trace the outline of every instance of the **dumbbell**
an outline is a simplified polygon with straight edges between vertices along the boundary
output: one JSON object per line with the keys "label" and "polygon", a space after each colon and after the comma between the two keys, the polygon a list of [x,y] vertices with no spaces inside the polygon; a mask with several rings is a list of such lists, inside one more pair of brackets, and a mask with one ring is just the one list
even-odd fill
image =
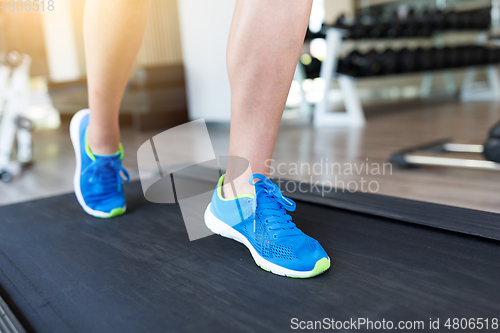
{"label": "dumbbell", "polygon": [[343,74],[351,76],[357,76],[357,74],[350,66],[348,56],[345,57],[340,59],[339,60],[337,67],[337,72]]}
{"label": "dumbbell", "polygon": [[450,11],[445,14],[445,28],[451,30],[455,30],[459,29],[459,16],[457,12],[453,11]]}
{"label": "dumbbell", "polygon": [[384,18],[380,12],[377,13],[371,17],[371,24],[369,30],[369,36],[372,38],[381,38],[386,37],[387,29],[388,31],[389,27],[388,23]]}
{"label": "dumbbell", "polygon": [[457,47],[459,57],[458,66],[469,66],[473,64],[473,51],[472,47],[467,46]]}
{"label": "dumbbell", "polygon": [[341,63],[342,73],[354,76],[371,76],[379,74],[381,70],[381,65],[379,61],[379,57],[376,51],[371,51],[365,54],[363,54],[356,50],[354,50],[345,57]]}
{"label": "dumbbell", "polygon": [[352,76],[360,76],[359,70],[359,66],[356,65],[361,62],[360,58],[364,57],[363,56],[358,50],[353,50],[345,57],[344,57],[339,65],[339,72]]}
{"label": "dumbbell", "polygon": [[349,27],[349,25],[347,23],[347,19],[345,14],[342,14],[338,16],[333,26],[340,29],[348,29]]}
{"label": "dumbbell", "polygon": [[386,33],[385,33],[388,38],[397,38],[402,36],[403,30],[403,26],[402,26],[400,21],[399,20],[398,14],[395,10],[389,18],[387,22],[388,27]]}
{"label": "dumbbell", "polygon": [[492,127],[489,133],[489,137],[492,138],[500,138],[500,122],[497,123],[497,124]]}
{"label": "dumbbell", "polygon": [[477,15],[476,24],[475,24],[477,29],[483,30],[487,30],[490,28],[491,22],[491,9],[487,8],[488,9],[483,9],[479,10],[479,14]]}
{"label": "dumbbell", "polygon": [[415,52],[411,51],[406,48],[403,48],[397,52],[398,66],[398,72],[403,73],[416,71],[416,61]]}
{"label": "dumbbell", "polygon": [[432,47],[430,51],[431,55],[433,59],[433,65],[434,69],[443,69],[447,67],[446,58],[446,51],[444,48],[440,48]]}
{"label": "dumbbell", "polygon": [[485,142],[484,147],[483,154],[486,159],[500,164],[500,121],[490,130],[488,140]]}
{"label": "dumbbell", "polygon": [[436,11],[431,11],[432,15],[431,13],[432,29],[435,31],[441,31],[445,29],[446,25],[445,14],[440,10]]}
{"label": "dumbbell", "polygon": [[485,48],[481,46],[473,46],[472,48],[471,46],[472,56],[472,64],[475,65],[481,65],[487,63],[487,59],[486,56],[487,56]]}
{"label": "dumbbell", "polygon": [[387,36],[387,32],[389,29],[389,25],[385,22],[380,20],[376,20],[372,28],[370,30],[369,34],[371,38],[383,38]]}
{"label": "dumbbell", "polygon": [[466,11],[458,14],[458,28],[464,30],[470,29],[473,28],[472,21],[472,16],[471,12],[467,11]]}
{"label": "dumbbell", "polygon": [[396,52],[391,49],[387,49],[382,52],[378,56],[381,67],[380,74],[386,74],[384,75],[396,73],[398,69],[398,56]]}
{"label": "dumbbell", "polygon": [[457,47],[445,47],[444,50],[445,53],[446,67],[451,68],[458,67],[461,65],[460,62],[460,53]]}
{"label": "dumbbell", "polygon": [[380,74],[381,70],[381,65],[379,61],[379,56],[377,52],[372,50],[360,57],[355,59],[355,64],[359,69],[359,74],[362,76],[372,76]]}
{"label": "dumbbell", "polygon": [[476,10],[470,12],[470,21],[471,29],[476,29],[481,30],[488,29],[489,25],[489,22],[485,22],[487,23],[485,24],[484,20],[490,20],[489,15],[489,13],[486,17],[484,14],[485,14],[483,10]]}
{"label": "dumbbell", "polygon": [[418,36],[419,32],[418,31],[417,22],[415,12],[412,8],[408,13],[406,19],[403,23],[403,31],[402,35],[405,37],[414,37]]}
{"label": "dumbbell", "polygon": [[429,37],[432,35],[433,31],[433,12],[427,9],[422,14],[419,18],[418,23],[418,35],[424,37]]}
{"label": "dumbbell", "polygon": [[426,71],[430,70],[434,68],[434,61],[432,53],[430,49],[418,48],[413,52],[415,52],[416,66],[416,70],[425,71]]}
{"label": "dumbbell", "polygon": [[480,65],[486,63],[486,58],[485,49],[480,46],[464,46],[459,48],[460,62],[460,66],[469,66]]}
{"label": "dumbbell", "polygon": [[302,56],[301,55],[300,60],[304,67],[306,73],[306,77],[310,79],[316,78],[319,77],[322,62],[318,59],[307,54],[306,54]]}
{"label": "dumbbell", "polygon": [[358,72],[356,68],[352,65],[352,59],[357,57],[361,57],[362,56],[360,52],[356,50],[353,50],[343,58],[338,60],[340,61],[339,62],[337,68],[337,72],[343,74],[356,77],[358,76]]}
{"label": "dumbbell", "polygon": [[369,34],[369,30],[367,26],[363,23],[363,17],[359,16],[360,17],[356,17],[356,18],[353,25],[349,30],[350,30],[350,37],[353,39],[360,39],[365,38],[370,35]]}
{"label": "dumbbell", "polygon": [[492,64],[500,62],[500,48],[488,48],[485,50],[486,56],[485,55],[486,60],[486,63]]}
{"label": "dumbbell", "polygon": [[307,28],[305,39],[305,41],[309,41],[313,39],[320,38],[326,38],[326,35],[320,32],[314,33],[309,30],[309,28]]}
{"label": "dumbbell", "polygon": [[500,163],[500,138],[491,138],[486,141],[486,142],[483,147],[483,154],[486,159],[497,163]]}

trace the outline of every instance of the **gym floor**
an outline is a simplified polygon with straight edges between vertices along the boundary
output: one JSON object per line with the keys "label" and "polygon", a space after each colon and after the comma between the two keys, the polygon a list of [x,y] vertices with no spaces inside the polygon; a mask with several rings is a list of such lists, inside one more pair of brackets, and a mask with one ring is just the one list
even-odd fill
{"label": "gym floor", "polygon": [[[304,168],[298,173],[293,170],[295,165],[321,163],[353,163],[361,167],[367,163],[377,163],[381,166],[386,162],[391,153],[401,149],[438,139],[449,137],[460,143],[482,144],[490,127],[500,118],[500,103],[485,102],[463,104],[459,102],[432,102],[424,103],[415,101],[410,105],[367,109],[368,124],[362,129],[314,128],[308,125],[283,124],[275,147],[274,166],[284,163],[276,177],[284,173],[283,178],[309,182],[328,181],[339,187],[352,181],[359,182],[361,177],[367,182],[377,181],[379,187],[378,194],[493,212],[500,213],[498,189],[500,184],[500,178],[492,171],[466,170],[436,167],[405,170],[386,168],[384,174],[345,172],[338,174],[336,181],[331,174],[315,175],[313,169],[309,172]],[[59,129],[34,132],[34,143],[35,164],[20,178],[10,183],[0,184],[0,205],[47,197],[72,191],[72,178],[74,170],[74,156],[68,132],[69,123],[64,123]],[[126,151],[124,165],[129,171],[133,180],[138,178],[137,164],[135,152],[144,141],[161,132],[161,130],[138,132],[126,127],[122,130],[122,140]],[[209,129],[216,155],[227,155],[229,131],[227,126],[211,125]]]}

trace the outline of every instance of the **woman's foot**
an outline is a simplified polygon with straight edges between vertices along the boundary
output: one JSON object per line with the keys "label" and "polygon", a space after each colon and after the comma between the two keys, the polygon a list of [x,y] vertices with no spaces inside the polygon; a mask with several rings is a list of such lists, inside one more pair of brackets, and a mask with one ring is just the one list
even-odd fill
{"label": "woman's foot", "polygon": [[[123,149],[120,144],[120,149],[115,154],[102,156],[93,154],[90,149],[86,135],[90,116],[90,111],[87,109],[79,111],[75,114],[71,121],[70,128],[70,133],[76,157],[76,168],[74,178],[74,190],[79,203],[85,211],[90,215],[101,218],[107,218],[124,214],[126,210],[125,197],[122,181],[129,182],[129,176],[126,170],[122,167]],[[125,179],[121,178],[125,175]]]}
{"label": "woman's foot", "polygon": [[[224,179],[224,175],[220,178],[219,182],[205,213],[205,223],[210,230],[224,237],[231,238],[244,244],[250,251],[258,266],[275,274],[297,278],[306,278],[318,275],[326,271],[330,266],[330,260],[326,252],[316,240],[306,235],[295,226],[287,212],[295,210],[295,202],[283,196],[279,188],[263,175],[255,173],[250,179],[250,183],[254,185],[256,195],[249,194],[229,199],[223,197],[221,189]],[[260,179],[254,183],[254,179]]]}

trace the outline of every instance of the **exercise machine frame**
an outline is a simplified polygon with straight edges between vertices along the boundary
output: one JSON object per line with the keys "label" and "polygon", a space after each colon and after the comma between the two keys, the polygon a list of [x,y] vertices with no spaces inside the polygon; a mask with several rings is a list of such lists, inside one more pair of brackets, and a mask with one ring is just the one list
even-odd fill
{"label": "exercise machine frame", "polygon": [[[29,73],[31,64],[31,57],[26,54],[21,54],[15,51],[13,51],[3,56],[4,60],[0,65],[0,172],[0,181],[9,181],[20,173],[23,167],[30,164],[32,160],[32,141],[31,132],[33,125],[31,121],[24,116],[29,103],[30,91]],[[17,141],[16,160],[11,160],[16,141]]]}
{"label": "exercise machine frame", "polygon": [[483,154],[484,149],[484,145],[464,144],[452,143],[450,139],[443,139],[401,150],[391,155],[389,162],[403,168],[409,168],[415,166],[432,166],[455,167],[496,171],[500,171],[500,164],[492,161],[476,159],[472,159],[454,158],[442,156],[434,156],[418,154],[418,152],[424,152],[437,154],[456,153],[464,153]]}

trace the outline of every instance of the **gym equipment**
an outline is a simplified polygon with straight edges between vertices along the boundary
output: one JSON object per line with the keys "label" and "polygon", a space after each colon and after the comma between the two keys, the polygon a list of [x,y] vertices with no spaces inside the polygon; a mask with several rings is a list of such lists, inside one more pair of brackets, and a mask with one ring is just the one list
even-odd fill
{"label": "gym equipment", "polygon": [[445,53],[446,67],[450,68],[459,67],[460,65],[460,54],[457,48],[447,47],[445,47],[444,50]]}
{"label": "gym equipment", "polygon": [[[19,175],[23,168],[30,164],[32,159],[32,143],[31,132],[33,125],[31,121],[24,117],[24,113],[27,108],[29,100],[29,70],[31,62],[31,58],[27,55],[15,51],[11,51],[4,56],[0,66],[0,113],[1,117],[0,130],[0,180],[5,182],[10,180]],[[11,161],[12,151],[17,137],[17,161]]]}
{"label": "gym equipment", "polygon": [[488,48],[485,50],[486,54],[485,59],[486,57],[486,62],[490,64],[495,63],[499,63],[500,61],[500,48]]}
{"label": "gym equipment", "polygon": [[465,30],[473,28],[472,27],[472,17],[470,12],[462,12],[458,14],[458,28],[461,29]]}
{"label": "gym equipment", "polygon": [[[362,55],[356,49],[342,59],[345,37],[350,38],[349,32],[350,28],[346,29],[325,26],[327,51],[326,57],[322,62],[320,77],[325,83],[322,96],[328,96],[333,82],[337,81],[342,91],[345,112],[330,112],[330,103],[327,98],[322,98],[314,107],[313,121],[315,126],[341,126],[359,127],[366,123],[361,102],[357,93],[355,78],[394,73],[411,73],[417,71],[425,71],[420,90],[422,97],[429,96],[433,79],[433,70],[441,70],[444,78],[446,91],[451,96],[457,96],[457,87],[450,69],[464,66],[468,67],[459,95],[462,101],[495,101],[500,99],[500,81],[498,77],[498,69],[494,64],[500,62],[500,54],[496,48],[485,48],[484,44],[464,47],[442,47],[443,40],[436,39],[434,48],[415,51],[404,47],[396,52],[396,70],[394,71],[392,51],[387,53],[390,58],[385,62],[385,52],[379,53],[373,50]],[[403,25],[395,11],[387,20],[381,16],[362,20],[358,16],[356,24],[363,29],[372,24],[369,29],[375,28],[374,24],[388,23],[388,29],[385,34],[388,38],[401,36]],[[453,25],[458,16],[456,12],[445,12],[438,11],[431,19],[434,28],[442,26]],[[486,70],[488,80],[487,85],[474,81],[476,70]],[[347,19],[342,18],[341,22],[349,27]],[[489,64],[483,68],[478,68],[474,66]],[[358,36],[365,33],[355,32]],[[373,33],[378,36],[380,32]]]}
{"label": "gym equipment", "polygon": [[446,58],[446,52],[444,48],[438,48],[434,47],[432,48],[431,48],[430,52],[432,59],[433,64],[433,68],[437,70],[446,68],[447,67]]}
{"label": "gym equipment", "polygon": [[486,52],[484,47],[480,46],[473,46],[472,48],[471,46],[472,55],[471,64],[474,65],[482,65],[486,63]]}
{"label": "gym equipment", "polygon": [[476,29],[484,30],[488,30],[490,28],[492,21],[491,13],[492,9],[489,8],[480,10],[479,11],[478,15],[477,13],[474,20],[475,22]]}
{"label": "gym equipment", "polygon": [[313,57],[309,55],[304,55],[306,56],[301,56],[300,62],[303,64],[305,69],[306,77],[307,78],[311,79],[319,77],[320,73],[321,65],[322,61],[317,58]]}
{"label": "gym equipment", "polygon": [[309,28],[307,28],[305,39],[304,41],[309,41],[313,39],[320,38],[325,38],[325,34],[321,33],[321,30],[320,32],[316,32],[314,33],[309,30]]}
{"label": "gym equipment", "polygon": [[[463,144],[451,143],[451,139],[445,139],[432,142],[402,150],[391,155],[389,162],[401,168],[408,168],[416,166],[438,166],[457,167],[500,171],[500,134],[500,122],[492,128],[490,132],[490,136],[483,145]],[[447,153],[459,153],[482,154],[486,160],[472,159],[454,158],[439,156],[436,155]],[[418,152],[426,152],[426,155],[418,154]]]}
{"label": "gym equipment", "polygon": [[419,35],[417,24],[417,20],[415,16],[415,12],[412,8],[407,14],[406,18],[403,23],[402,37],[409,38],[420,36]]}
{"label": "gym equipment", "polygon": [[396,52],[390,49],[385,50],[379,54],[373,50],[366,53],[361,53],[357,50],[353,50],[345,57],[339,61],[338,70],[339,73],[356,77],[364,77],[382,74],[401,73],[408,73],[418,71],[425,71],[458,67],[482,65],[500,62],[500,49],[496,48],[487,48],[480,46],[464,46],[453,48],[419,48],[412,50],[404,48]]}
{"label": "gym equipment", "polygon": [[441,31],[445,30],[446,26],[445,15],[441,10],[436,10],[438,11],[431,11],[430,13],[428,12],[423,15],[428,16],[430,16],[431,20],[431,26],[433,31]]}
{"label": "gym equipment", "polygon": [[489,131],[489,137],[485,143],[483,149],[483,154],[487,160],[494,161],[492,162],[500,163],[500,121]]}
{"label": "gym equipment", "polygon": [[392,74],[397,72],[398,68],[398,66],[397,53],[391,49],[387,49],[385,50],[379,54],[378,62],[380,63],[381,67],[380,74]]}
{"label": "gym equipment", "polygon": [[498,137],[492,137],[487,140],[484,145],[483,150],[483,154],[485,158],[491,161],[498,163],[500,163],[500,138]]}
{"label": "gym equipment", "polygon": [[[0,216],[10,223],[0,223],[0,293],[26,330],[42,333],[77,332],[225,332],[230,331],[273,332],[290,331],[291,319],[312,320],[335,317],[335,321],[361,317],[376,321],[422,320],[428,323],[429,318],[440,318],[442,326],[447,318],[497,318],[500,300],[499,267],[498,261],[500,229],[498,215],[489,213],[363,193],[331,192],[321,196],[321,188],[310,193],[286,192],[298,183],[282,183],[282,189],[298,203],[293,216],[294,222],[305,232],[320,241],[332,259],[332,268],[324,274],[309,280],[283,278],[266,272],[255,266],[247,249],[235,241],[213,236],[189,242],[178,204],[156,204],[145,201],[140,183],[124,184],[129,208],[127,214],[106,223],[86,215],[71,194],[0,207]],[[200,172],[193,181],[206,182]]]}
{"label": "gym equipment", "polygon": [[389,38],[397,38],[403,35],[402,34],[403,27],[400,22],[399,19],[397,11],[394,11],[391,15],[388,21],[388,28],[386,32],[386,36]]}
{"label": "gym equipment", "polygon": [[464,46],[462,47],[458,47],[459,62],[458,65],[461,66],[473,65],[473,48],[468,46]]}
{"label": "gym equipment", "polygon": [[489,137],[500,138],[500,122],[493,126],[489,133]]}
{"label": "gym equipment", "polygon": [[490,17],[485,15],[485,11],[481,10],[475,10],[477,11],[472,11],[470,14],[470,21],[471,29],[484,30],[488,29],[488,25],[485,25],[488,23],[488,19],[491,23],[491,19]]}
{"label": "gym equipment", "polygon": [[[350,27],[347,22],[347,18],[345,14],[340,14],[336,20],[335,24],[333,26],[339,29],[347,29]],[[308,30],[309,32],[309,29]]]}
{"label": "gym equipment", "polygon": [[343,13],[338,17],[333,27],[346,30],[345,38],[357,39],[374,38],[401,38],[430,37],[434,34],[447,30],[488,30],[491,23],[491,9],[483,9],[459,12],[452,10],[444,12],[440,10],[435,10],[427,9],[417,15],[416,9],[411,9],[401,18],[397,11],[393,11],[388,17],[380,12],[370,16],[366,15],[362,15],[349,19]]}
{"label": "gym equipment", "polygon": [[423,37],[431,37],[434,30],[433,27],[433,15],[431,11],[427,10],[425,10],[419,18],[417,24],[417,28],[418,36]]}
{"label": "gym equipment", "polygon": [[401,73],[414,72],[417,68],[417,61],[415,52],[411,51],[407,48],[403,48],[397,52],[398,60],[398,68],[399,68],[398,72]]}
{"label": "gym equipment", "polygon": [[434,68],[434,60],[433,56],[432,51],[431,49],[418,48],[413,52],[415,52],[416,66],[416,70],[425,71],[426,71],[430,70]]}
{"label": "gym equipment", "polygon": [[360,39],[365,38],[369,36],[369,27],[363,23],[363,17],[359,16],[361,17],[356,17],[356,18],[352,27],[351,26],[349,30],[350,32],[350,38],[355,39]]}
{"label": "gym equipment", "polygon": [[343,73],[354,76],[361,77],[378,75],[382,69],[381,63],[379,61],[379,56],[376,51],[372,50],[365,54],[363,54],[356,50],[354,50],[346,56],[339,68],[344,71]]}
{"label": "gym equipment", "polygon": [[387,23],[379,21],[370,29],[370,37],[373,38],[377,39],[378,38],[383,38],[386,36],[388,29]]}
{"label": "gym equipment", "polygon": [[459,15],[457,12],[453,11],[448,11],[450,12],[446,12],[444,16],[445,22],[445,28],[449,30],[457,30],[460,28],[459,23]]}

